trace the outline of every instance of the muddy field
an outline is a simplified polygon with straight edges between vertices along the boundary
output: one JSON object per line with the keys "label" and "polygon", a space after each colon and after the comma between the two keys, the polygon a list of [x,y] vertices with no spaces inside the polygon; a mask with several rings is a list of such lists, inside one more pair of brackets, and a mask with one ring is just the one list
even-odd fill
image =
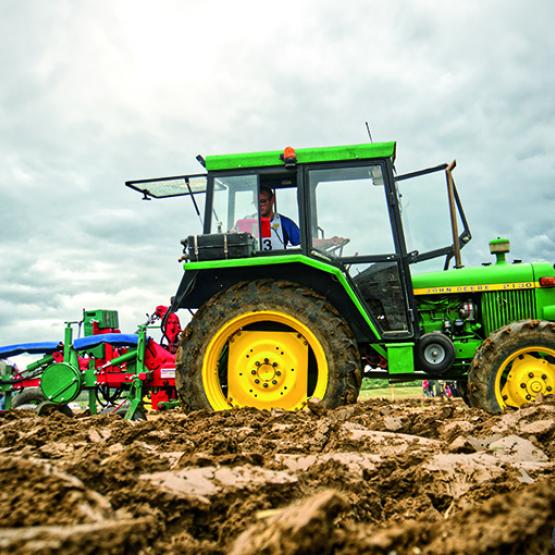
{"label": "muddy field", "polygon": [[172,411],[150,417],[149,421],[129,422],[115,416],[39,417],[25,410],[0,415],[0,553],[19,553],[197,553],[268,554],[287,553],[383,553],[387,554],[460,553],[552,553],[552,532],[555,521],[555,401],[543,402],[495,418],[458,401],[426,399],[397,402],[374,400],[330,411],[313,404],[309,410],[294,414],[277,411],[266,413],[248,409],[216,414]]}

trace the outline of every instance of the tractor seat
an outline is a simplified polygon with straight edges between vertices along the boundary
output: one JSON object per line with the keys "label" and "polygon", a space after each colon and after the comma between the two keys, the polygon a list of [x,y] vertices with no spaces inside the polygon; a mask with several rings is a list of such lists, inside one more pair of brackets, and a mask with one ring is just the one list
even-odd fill
{"label": "tractor seat", "polygon": [[75,350],[81,350],[95,347],[102,344],[109,344],[116,347],[135,347],[138,342],[138,338],[137,334],[105,333],[107,334],[100,334],[76,339],[73,344]]}
{"label": "tractor seat", "polygon": [[29,343],[9,345],[0,347],[0,359],[5,359],[22,354],[28,353],[29,354],[49,354],[57,350],[60,343],[58,342],[38,342],[36,343]]}

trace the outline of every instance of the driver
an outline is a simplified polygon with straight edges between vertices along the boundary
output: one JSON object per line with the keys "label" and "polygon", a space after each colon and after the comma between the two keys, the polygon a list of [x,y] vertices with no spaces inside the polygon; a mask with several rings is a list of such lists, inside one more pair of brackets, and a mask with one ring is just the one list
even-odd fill
{"label": "driver", "polygon": [[270,220],[270,229],[271,233],[270,237],[262,237],[262,250],[266,251],[286,249],[287,245],[296,246],[300,245],[300,232],[298,226],[289,218],[279,213],[275,212],[275,199],[273,191],[268,186],[260,186],[259,201],[260,216]]}

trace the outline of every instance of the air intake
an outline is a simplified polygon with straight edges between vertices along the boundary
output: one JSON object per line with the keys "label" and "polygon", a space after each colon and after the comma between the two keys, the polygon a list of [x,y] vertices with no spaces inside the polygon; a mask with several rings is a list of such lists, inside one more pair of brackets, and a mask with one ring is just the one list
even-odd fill
{"label": "air intake", "polygon": [[486,336],[503,326],[516,321],[526,319],[532,319],[536,317],[536,306],[534,290],[515,290],[511,291],[504,291],[484,293],[482,299],[482,312],[484,325]]}

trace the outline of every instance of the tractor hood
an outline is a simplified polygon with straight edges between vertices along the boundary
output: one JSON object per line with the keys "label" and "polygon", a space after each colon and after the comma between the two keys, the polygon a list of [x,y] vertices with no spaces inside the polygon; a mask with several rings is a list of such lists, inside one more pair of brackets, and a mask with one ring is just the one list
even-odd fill
{"label": "tractor hood", "polygon": [[554,265],[547,262],[525,263],[507,263],[503,262],[484,266],[472,267],[436,272],[425,273],[413,276],[412,281],[415,295],[478,293],[487,291],[533,289],[539,286],[539,278],[546,276],[555,276]]}

